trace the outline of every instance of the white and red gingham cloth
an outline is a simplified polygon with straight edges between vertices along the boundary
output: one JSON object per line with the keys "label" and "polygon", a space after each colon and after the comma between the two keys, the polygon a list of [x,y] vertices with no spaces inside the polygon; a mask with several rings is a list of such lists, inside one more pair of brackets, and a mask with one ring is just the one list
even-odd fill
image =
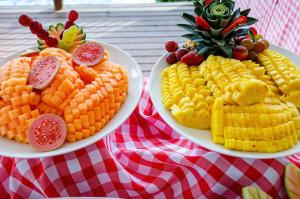
{"label": "white and red gingham cloth", "polygon": [[[289,162],[293,162],[300,167],[300,153],[286,158],[263,160],[244,159],[227,156],[205,149],[195,144],[176,133],[163,121],[153,107],[148,91],[144,89],[142,97],[134,113],[117,129],[102,140],[83,149],[67,154],[51,158],[33,159],[16,159],[5,157],[0,157],[0,198],[36,198],[66,196],[103,196],[129,198],[207,198],[211,199],[218,198],[240,198],[242,187],[251,185],[259,187],[275,198],[287,198],[283,183],[284,166]],[[268,0],[264,1],[256,0],[240,0],[236,2],[243,9],[249,7],[253,8],[251,15],[258,18],[260,22],[256,25],[257,29],[271,42],[300,54],[300,28],[299,24],[300,16],[300,0]]]}
{"label": "white and red gingham cloth", "polygon": [[0,157],[0,198],[33,198],[67,196],[103,196],[127,198],[225,198],[235,199],[241,197],[241,188],[248,185],[258,186],[275,198],[286,198],[283,183],[284,166],[290,161],[300,164],[300,155],[289,158],[262,160],[244,159],[227,156],[205,149],[195,144],[176,133],[163,121],[153,107],[148,91],[144,89],[141,100],[133,114],[117,129],[102,140],[83,149],[71,153],[50,158],[34,159],[16,159],[5,157]]}

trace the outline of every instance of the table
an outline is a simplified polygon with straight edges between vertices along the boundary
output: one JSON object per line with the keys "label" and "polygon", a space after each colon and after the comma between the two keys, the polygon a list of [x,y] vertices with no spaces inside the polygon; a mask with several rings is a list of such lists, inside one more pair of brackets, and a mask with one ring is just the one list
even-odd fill
{"label": "table", "polygon": [[[145,78],[144,92],[136,110],[118,129],[97,143],[75,152],[51,158],[33,159],[28,160],[0,157],[0,193],[4,193],[4,198],[31,198],[63,196],[104,196],[130,198],[239,198],[242,187],[250,185],[259,186],[275,198],[286,198],[282,180],[284,165],[292,161],[300,166],[300,154],[286,158],[263,160],[256,160],[236,158],[222,155],[205,149],[180,136],[163,121],[153,107],[147,88],[147,79]],[[99,40],[117,45],[131,54],[140,63],[144,76],[148,76],[154,63],[165,51],[163,47],[166,40],[184,41],[179,36],[185,32],[173,25],[182,22],[180,15],[183,11],[192,12],[193,7],[188,3],[168,3],[166,4],[129,5],[114,5],[84,6],[76,7],[80,12],[78,23],[84,27],[87,32],[88,39]],[[253,15],[261,20],[256,27],[262,33],[272,42],[300,54],[300,38],[295,36],[300,30],[296,23],[300,18],[298,10],[300,5],[299,1],[270,0],[266,1],[252,0],[240,0],[236,2],[243,8],[250,7],[257,8]],[[35,38],[30,34],[28,29],[22,28],[17,22],[17,18],[20,12],[29,10],[25,8],[3,8],[0,11],[0,59],[12,53],[30,46],[35,45]],[[47,25],[61,21],[65,21],[68,8],[58,12],[53,12],[48,7],[30,8],[30,15]]]}

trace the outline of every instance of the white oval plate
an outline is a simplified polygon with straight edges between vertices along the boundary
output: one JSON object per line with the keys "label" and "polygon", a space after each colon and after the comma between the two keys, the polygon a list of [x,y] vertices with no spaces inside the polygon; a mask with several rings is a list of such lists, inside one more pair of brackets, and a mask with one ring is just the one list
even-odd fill
{"label": "white oval plate", "polygon": [[[153,103],[160,116],[177,132],[195,143],[201,146],[210,150],[218,152],[222,154],[238,157],[262,159],[275,158],[292,155],[300,151],[300,141],[293,147],[287,150],[279,152],[273,153],[266,153],[248,152],[238,151],[226,149],[223,145],[215,144],[211,138],[210,131],[206,130],[202,130],[190,128],[184,126],[176,122],[176,121],[172,116],[169,110],[164,107],[162,102],[161,89],[161,78],[160,74],[162,70],[169,66],[165,59],[166,54],[156,62],[151,72],[150,77],[150,95]],[[282,54],[286,56],[299,67],[300,65],[300,57],[293,53],[289,51],[274,45],[270,45],[270,49]]]}
{"label": "white oval plate", "polygon": [[[0,137],[0,155],[12,157],[23,158],[39,158],[59,155],[74,151],[82,148],[92,144],[100,140],[122,124],[130,115],[134,110],[137,105],[141,95],[142,91],[143,82],[143,78],[142,73],[139,66],[135,60],[128,54],[124,51],[116,47],[105,43],[99,42],[110,54],[110,61],[115,63],[120,64],[126,69],[128,75],[129,87],[129,91],[124,103],[114,117],[108,122],[106,126],[93,136],[89,137],[77,142],[73,143],[66,143],[61,147],[55,150],[47,152],[40,152],[34,151],[30,145],[25,144],[21,144],[15,141]],[[4,59],[0,61],[0,66],[2,66],[8,61],[19,56],[20,53],[25,52],[25,50],[9,56]],[[35,50],[36,46],[29,49]]]}

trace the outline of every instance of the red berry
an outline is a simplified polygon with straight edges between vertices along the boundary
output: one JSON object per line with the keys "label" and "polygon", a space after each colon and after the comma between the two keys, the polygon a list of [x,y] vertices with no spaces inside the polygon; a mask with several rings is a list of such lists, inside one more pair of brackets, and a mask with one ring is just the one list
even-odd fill
{"label": "red berry", "polygon": [[175,52],[172,52],[168,53],[168,54],[166,58],[166,60],[169,64],[173,64],[177,62],[178,61],[176,57]]}
{"label": "red berry", "polygon": [[24,15],[24,14],[19,17],[19,22],[22,26],[27,27],[31,25],[32,21],[32,20],[28,15]]}
{"label": "red berry", "polygon": [[73,21],[67,21],[65,25],[65,30],[72,26],[73,25],[74,25]]}
{"label": "red berry", "polygon": [[240,44],[244,39],[251,39],[253,41],[252,37],[249,35],[245,35],[243,36],[239,36],[235,38],[235,40],[236,44]]}
{"label": "red berry", "polygon": [[33,34],[35,34],[39,32],[39,31],[43,29],[42,24],[37,21],[33,21],[30,26],[30,29]]}
{"label": "red berry", "polygon": [[179,48],[178,50],[177,48],[176,55],[177,59],[180,60],[181,58],[182,57],[189,52],[188,49],[184,48]]}
{"label": "red berry", "polygon": [[248,57],[248,51],[246,47],[242,46],[237,46],[233,48],[233,52],[232,56],[233,58],[241,61],[247,59]]}
{"label": "red berry", "polygon": [[257,31],[254,27],[250,27],[249,29],[252,33],[255,37],[257,35]]}
{"label": "red berry", "polygon": [[72,21],[73,22],[77,20],[78,18],[78,12],[74,10],[71,10],[68,15],[69,22],[70,21]]}
{"label": "red berry", "polygon": [[174,41],[167,41],[165,44],[165,49],[169,52],[175,52],[178,48],[178,43]]}
{"label": "red berry", "polygon": [[47,46],[52,47],[53,47],[57,46],[58,42],[56,38],[52,37],[48,37],[45,41],[46,41]]}
{"label": "red berry", "polygon": [[48,30],[47,32],[45,29],[43,29],[41,30],[37,33],[37,36],[41,39],[46,40],[49,36]]}
{"label": "red berry", "polygon": [[64,31],[62,31],[60,35],[60,39],[62,40]]}
{"label": "red berry", "polygon": [[198,65],[202,63],[204,59],[204,56],[201,54],[197,56],[196,55],[194,51],[192,51],[188,53],[181,58],[181,62],[182,62],[190,66],[193,65]]}

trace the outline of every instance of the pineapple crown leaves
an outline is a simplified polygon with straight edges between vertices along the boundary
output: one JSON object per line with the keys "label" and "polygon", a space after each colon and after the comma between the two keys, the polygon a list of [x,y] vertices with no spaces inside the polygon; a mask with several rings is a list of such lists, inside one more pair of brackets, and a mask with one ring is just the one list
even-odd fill
{"label": "pineapple crown leaves", "polygon": [[176,25],[190,32],[189,34],[182,35],[182,37],[192,40],[196,45],[195,51],[197,55],[202,54],[206,57],[211,54],[217,54],[222,55],[226,57],[232,57],[232,50],[235,45],[234,37],[241,36],[249,34],[251,35],[251,31],[249,30],[249,26],[256,23],[258,20],[254,18],[248,16],[250,9],[247,9],[242,11],[239,9],[233,10],[235,4],[233,0],[195,0],[194,5],[195,9],[194,10],[196,16],[187,13],[183,13],[182,16],[189,24],[178,24]]}

